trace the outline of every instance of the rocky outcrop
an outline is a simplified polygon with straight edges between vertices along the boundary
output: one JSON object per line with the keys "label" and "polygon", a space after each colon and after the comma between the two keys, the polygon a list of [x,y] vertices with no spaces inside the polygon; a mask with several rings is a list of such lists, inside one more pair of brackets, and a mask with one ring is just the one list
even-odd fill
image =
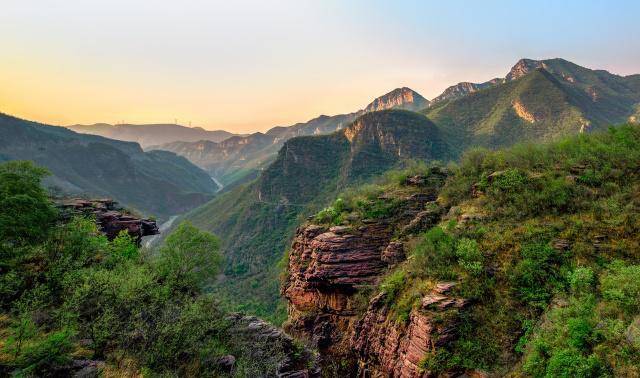
{"label": "rocky outcrop", "polygon": [[425,108],[429,105],[429,101],[416,92],[411,89],[406,87],[398,88],[382,96],[377,98],[367,106],[364,110],[365,113],[383,110],[394,109],[401,109],[417,111]]}
{"label": "rocky outcrop", "polygon": [[[443,282],[435,285],[431,292],[422,298],[421,307],[411,311],[405,324],[399,324],[397,320],[389,316],[389,310],[385,305],[386,293],[381,293],[372,299],[364,316],[355,324],[350,341],[357,355],[359,363],[359,375],[365,377],[389,376],[406,378],[431,376],[429,372],[424,370],[420,365],[426,356],[435,352],[437,348],[446,346],[455,336],[455,312],[464,308],[468,304],[465,300],[448,295],[451,289],[456,284],[451,282]],[[453,314],[449,321],[444,322],[440,320],[444,317],[445,313]]]}
{"label": "rocky outcrop", "polygon": [[511,103],[513,108],[518,117],[530,123],[534,123],[542,120],[544,118],[540,115],[535,113],[528,110],[523,103],[519,100],[515,100]]}
{"label": "rocky outcrop", "polygon": [[124,209],[117,206],[117,202],[110,199],[87,200],[78,198],[61,201],[58,206],[62,211],[63,218],[68,218],[75,215],[95,217],[96,222],[101,232],[105,234],[109,240],[113,240],[121,231],[126,230],[134,239],[139,246],[142,236],[154,235],[159,234],[159,230],[154,220],[140,218],[127,213]]}
{"label": "rocky outcrop", "polygon": [[439,283],[422,300],[422,307],[412,310],[405,322],[397,321],[388,306],[385,293],[376,294],[371,300],[367,299],[390,267],[406,259],[405,243],[412,235],[428,229],[438,222],[445,211],[434,201],[436,192],[433,182],[422,177],[409,177],[405,183],[422,189],[401,199],[401,207],[392,215],[385,218],[355,221],[343,226],[307,225],[298,229],[292,244],[289,257],[289,275],[282,286],[282,293],[289,302],[288,313],[289,319],[284,328],[290,333],[309,341],[319,350],[321,365],[329,371],[345,376],[374,377],[417,377],[429,375],[420,366],[420,362],[427,354],[454,338],[453,326],[456,316],[449,316],[445,322],[433,320],[446,312],[456,312],[466,305],[465,300],[449,295],[454,283]]}
{"label": "rocky outcrop", "polygon": [[[244,344],[244,348],[251,358],[267,366],[273,367],[273,371],[266,372],[266,376],[274,376],[280,378],[313,378],[320,377],[320,369],[316,362],[316,357],[310,349],[298,343],[291,337],[278,328],[254,316],[244,316],[240,314],[234,314],[228,317],[231,331],[237,343]],[[217,359],[216,364],[227,372],[234,372],[235,356],[228,355]]]}
{"label": "rocky outcrop", "polygon": [[512,81],[524,76],[530,72],[536,69],[541,68],[546,68],[546,64],[542,61],[535,60],[529,59],[520,59],[511,69],[504,79],[507,81]]}
{"label": "rocky outcrop", "polygon": [[438,103],[443,101],[456,99],[478,91],[479,90],[489,88],[503,83],[505,79],[499,78],[495,78],[491,80],[486,82],[480,83],[462,82],[455,85],[449,87],[441,94],[435,98],[431,101],[430,106],[432,106]]}

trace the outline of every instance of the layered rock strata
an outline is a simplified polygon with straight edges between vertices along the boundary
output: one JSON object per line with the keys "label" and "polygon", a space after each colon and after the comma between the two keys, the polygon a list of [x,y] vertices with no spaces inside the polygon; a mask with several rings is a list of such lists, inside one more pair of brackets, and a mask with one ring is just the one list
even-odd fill
{"label": "layered rock strata", "polygon": [[455,315],[467,305],[466,300],[450,295],[454,282],[435,283],[432,289],[424,294],[419,308],[414,308],[405,320],[399,321],[390,308],[384,292],[376,292],[380,281],[390,268],[406,259],[406,244],[412,236],[437,224],[446,211],[435,202],[437,189],[425,184],[425,180],[419,177],[408,178],[406,185],[424,186],[421,190],[406,197],[392,216],[380,219],[367,219],[340,226],[309,224],[297,230],[289,255],[289,275],[282,286],[282,292],[289,303],[288,311],[289,319],[284,328],[292,334],[310,341],[320,354],[320,363],[326,371],[343,376],[372,377],[421,377],[430,375],[419,364],[426,356],[449,343],[455,336]]}

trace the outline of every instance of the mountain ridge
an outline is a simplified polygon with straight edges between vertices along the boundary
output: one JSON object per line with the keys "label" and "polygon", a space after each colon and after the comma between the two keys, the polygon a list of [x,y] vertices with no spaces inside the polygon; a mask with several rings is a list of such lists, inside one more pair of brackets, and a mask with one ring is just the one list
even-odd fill
{"label": "mountain ridge", "polygon": [[98,135],[113,139],[136,142],[144,148],[149,146],[177,141],[189,141],[210,140],[216,142],[238,135],[224,130],[206,130],[201,127],[191,127],[175,124],[118,124],[114,125],[105,123],[97,123],[90,125],[77,124],[64,127],[80,133]]}

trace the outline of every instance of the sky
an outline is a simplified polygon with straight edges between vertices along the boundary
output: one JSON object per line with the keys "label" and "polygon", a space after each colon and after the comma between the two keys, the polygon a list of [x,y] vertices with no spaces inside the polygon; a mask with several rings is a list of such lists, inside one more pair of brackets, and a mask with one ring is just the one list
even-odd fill
{"label": "sky", "polygon": [[505,75],[517,60],[524,57],[536,59],[561,57],[586,67],[603,69],[622,75],[640,73],[640,30],[637,21],[640,10],[640,1],[555,0],[519,1],[443,1],[253,0],[215,1],[133,0],[0,0],[0,112],[55,125],[83,123],[177,123],[242,133],[266,130],[274,126],[306,121],[321,114],[333,115],[355,111],[366,106],[372,99],[398,87],[408,86],[431,100],[449,86],[462,81],[480,82]]}

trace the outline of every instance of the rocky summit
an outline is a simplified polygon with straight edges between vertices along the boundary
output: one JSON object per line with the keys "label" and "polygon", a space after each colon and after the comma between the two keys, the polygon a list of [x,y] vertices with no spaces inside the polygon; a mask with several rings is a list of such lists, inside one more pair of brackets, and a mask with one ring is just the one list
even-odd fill
{"label": "rocky summit", "polygon": [[404,109],[417,111],[425,108],[429,105],[429,101],[416,92],[411,89],[406,87],[397,88],[386,94],[377,98],[364,109],[364,112],[370,112],[391,109]]}

